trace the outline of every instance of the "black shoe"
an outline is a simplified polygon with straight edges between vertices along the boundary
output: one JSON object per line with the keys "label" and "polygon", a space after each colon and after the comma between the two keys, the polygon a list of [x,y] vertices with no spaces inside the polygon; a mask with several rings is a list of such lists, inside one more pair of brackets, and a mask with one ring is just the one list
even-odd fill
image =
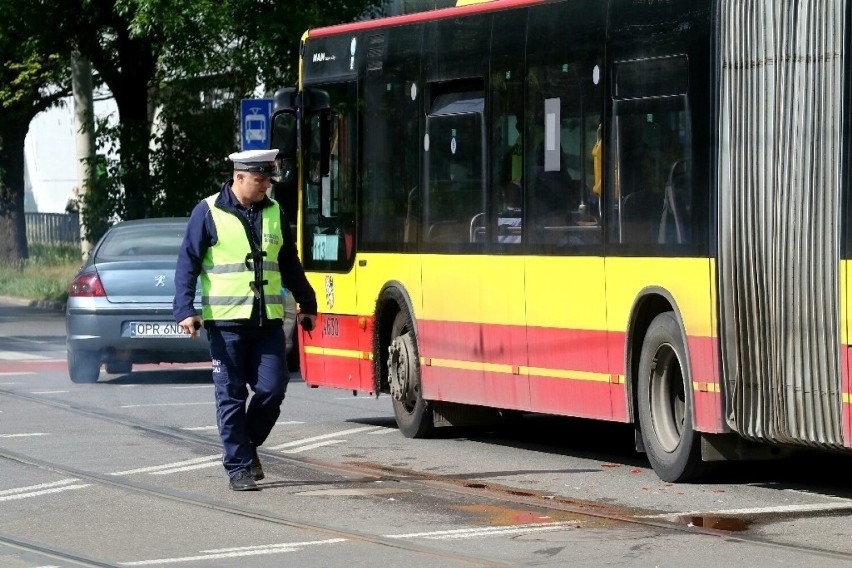
{"label": "black shoe", "polygon": [[259,481],[265,478],[264,472],[256,450],[254,450],[254,455],[252,463],[249,471],[253,480],[255,481]]}
{"label": "black shoe", "polygon": [[256,491],[258,488],[250,472],[246,470],[238,471],[233,477],[230,478],[229,485],[231,490],[238,491]]}

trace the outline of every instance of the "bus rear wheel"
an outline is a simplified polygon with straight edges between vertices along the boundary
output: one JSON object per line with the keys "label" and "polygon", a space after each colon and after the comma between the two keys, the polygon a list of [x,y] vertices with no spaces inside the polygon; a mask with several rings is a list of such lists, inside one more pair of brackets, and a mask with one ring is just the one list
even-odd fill
{"label": "bus rear wheel", "polygon": [[419,354],[416,337],[410,315],[404,309],[396,315],[392,326],[388,351],[388,381],[394,412],[399,429],[406,437],[413,438],[427,437],[434,429],[434,422],[432,410],[428,402],[422,398],[420,375]]}
{"label": "bus rear wheel", "polygon": [[697,477],[702,466],[699,435],[693,430],[692,407],[690,394],[691,384],[688,368],[686,350],[679,324],[671,311],[659,315],[651,322],[644,340],[641,352],[637,387],[638,411],[641,432],[648,458],[654,470],[661,479],[668,482],[681,482]]}

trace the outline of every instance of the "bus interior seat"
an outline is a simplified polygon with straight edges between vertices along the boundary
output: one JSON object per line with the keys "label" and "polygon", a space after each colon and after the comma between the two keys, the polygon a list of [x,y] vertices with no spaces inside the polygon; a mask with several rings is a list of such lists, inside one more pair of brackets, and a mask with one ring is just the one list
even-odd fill
{"label": "bus interior seat", "polygon": [[627,195],[622,199],[621,208],[621,243],[628,243],[645,244],[658,242],[658,229],[659,219],[658,215],[662,210],[664,199],[655,192],[648,190],[640,190]]}
{"label": "bus interior seat", "polygon": [[469,224],[458,220],[443,220],[430,224],[426,234],[425,240],[429,242],[450,243],[462,243],[469,242]]}
{"label": "bus interior seat", "polygon": [[485,224],[485,212],[480,212],[473,216],[470,222],[469,238],[469,242],[474,243],[479,243],[484,242],[486,229]]}

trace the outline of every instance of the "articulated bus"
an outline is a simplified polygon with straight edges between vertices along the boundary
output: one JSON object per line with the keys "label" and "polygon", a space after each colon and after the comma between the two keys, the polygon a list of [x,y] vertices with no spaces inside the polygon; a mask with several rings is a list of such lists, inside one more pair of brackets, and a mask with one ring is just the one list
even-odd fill
{"label": "articulated bus", "polygon": [[852,391],[849,368],[849,192],[850,0],[470,0],[445,8],[310,30],[303,37],[300,85],[276,94],[276,130],[282,158],[298,165],[298,235],[302,259],[319,299],[318,330],[300,335],[302,373],[308,385],[390,395],[398,425],[407,437],[428,436],[438,425],[470,423],[489,413],[543,413],[635,424],[637,447],[664,481],[682,481],[698,475],[706,462],[772,453],[798,446],[829,450],[852,450]]}

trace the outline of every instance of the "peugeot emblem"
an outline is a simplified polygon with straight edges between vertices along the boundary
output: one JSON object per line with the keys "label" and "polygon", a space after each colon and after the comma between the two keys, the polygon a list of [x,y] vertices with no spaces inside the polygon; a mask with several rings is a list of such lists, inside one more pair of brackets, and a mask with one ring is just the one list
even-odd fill
{"label": "peugeot emblem", "polygon": [[165,282],[166,276],[161,274],[162,275],[157,275],[154,277],[155,287],[163,287],[165,286]]}

